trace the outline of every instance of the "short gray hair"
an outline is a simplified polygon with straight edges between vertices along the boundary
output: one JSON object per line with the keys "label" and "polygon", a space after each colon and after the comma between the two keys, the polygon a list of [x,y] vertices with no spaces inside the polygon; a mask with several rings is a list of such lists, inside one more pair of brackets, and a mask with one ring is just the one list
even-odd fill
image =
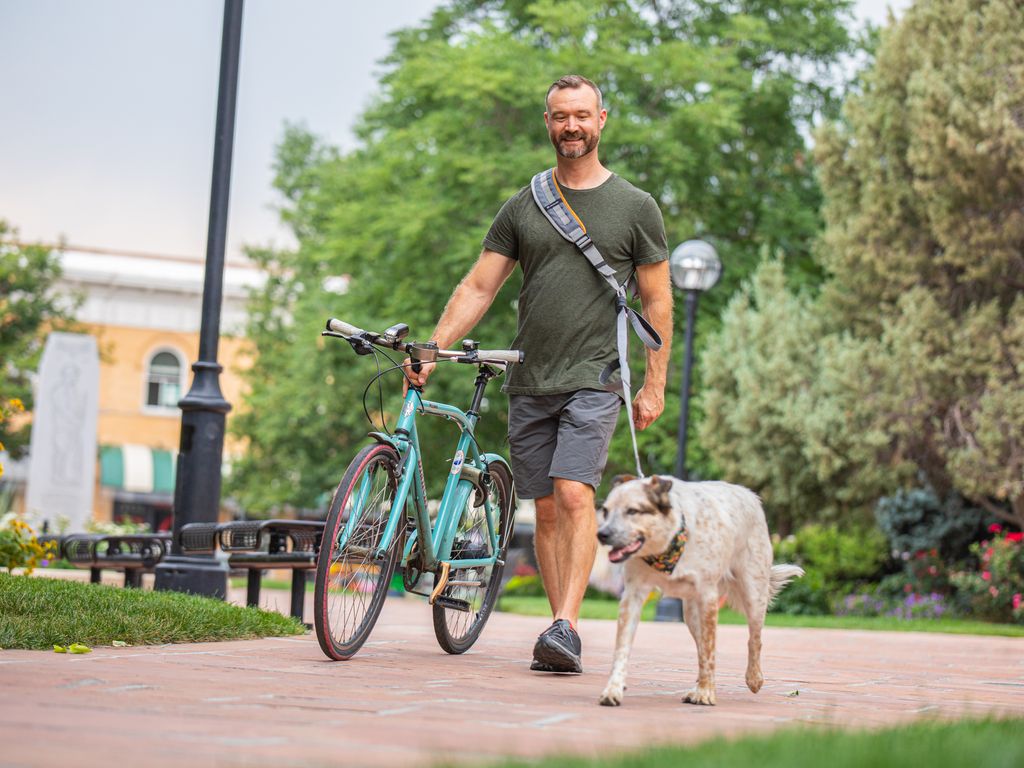
{"label": "short gray hair", "polygon": [[574,89],[586,86],[592,89],[596,93],[599,112],[603,109],[603,97],[600,88],[591,80],[583,76],[576,74],[571,74],[562,77],[555,81],[549,88],[546,94],[545,101],[545,110],[549,108],[548,99],[553,91],[564,89]]}

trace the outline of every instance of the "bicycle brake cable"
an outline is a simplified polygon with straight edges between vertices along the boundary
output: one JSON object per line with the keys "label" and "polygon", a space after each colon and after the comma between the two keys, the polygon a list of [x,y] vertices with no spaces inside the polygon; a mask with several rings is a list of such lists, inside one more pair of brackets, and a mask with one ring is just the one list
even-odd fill
{"label": "bicycle brake cable", "polygon": [[[395,370],[402,370],[403,376],[408,379],[403,369],[408,368],[415,364],[415,360],[408,363],[398,363],[385,352],[374,348],[374,357],[378,372],[368,384],[364,390],[362,399],[365,414],[370,424],[376,426],[368,410],[366,403],[366,398],[370,388],[374,383],[378,383],[378,388],[380,399],[382,426],[383,431],[390,436],[392,433],[387,429],[383,401],[383,393],[380,381],[385,375]],[[381,370],[377,354],[382,354],[392,363],[392,367]],[[472,431],[467,431],[467,433],[481,455],[483,454],[483,450]],[[458,362],[453,359],[438,359],[436,363],[447,362]]]}

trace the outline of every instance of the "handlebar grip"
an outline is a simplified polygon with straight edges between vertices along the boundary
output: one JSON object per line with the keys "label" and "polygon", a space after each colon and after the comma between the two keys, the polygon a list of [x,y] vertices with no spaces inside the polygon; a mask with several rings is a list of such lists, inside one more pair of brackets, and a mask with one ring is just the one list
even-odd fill
{"label": "handlebar grip", "polygon": [[476,352],[478,359],[485,362],[490,361],[506,363],[522,363],[524,359],[524,353],[520,350],[485,350],[481,349]]}
{"label": "handlebar grip", "polygon": [[333,331],[348,336],[355,336],[364,333],[363,329],[357,327],[335,318],[330,318],[327,322],[326,326],[327,330]]}

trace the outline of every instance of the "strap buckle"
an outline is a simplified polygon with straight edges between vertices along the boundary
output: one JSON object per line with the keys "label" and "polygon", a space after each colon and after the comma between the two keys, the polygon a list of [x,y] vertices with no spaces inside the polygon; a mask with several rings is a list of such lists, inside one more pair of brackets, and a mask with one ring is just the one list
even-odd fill
{"label": "strap buckle", "polygon": [[585,233],[578,239],[573,243],[582,251],[586,250],[594,244],[591,239],[587,233]]}

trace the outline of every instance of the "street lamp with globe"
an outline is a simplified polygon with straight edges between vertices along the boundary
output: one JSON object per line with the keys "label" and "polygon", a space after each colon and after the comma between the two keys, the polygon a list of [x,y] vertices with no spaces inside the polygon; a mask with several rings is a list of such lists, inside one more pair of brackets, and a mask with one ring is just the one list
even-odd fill
{"label": "street lamp with globe", "polygon": [[[680,479],[686,480],[686,452],[694,330],[699,295],[713,287],[721,278],[722,264],[713,245],[701,240],[689,240],[676,247],[670,257],[671,278],[676,288],[684,293],[686,317],[680,412],[677,443],[677,454],[674,475]],[[657,604],[656,621],[681,621],[683,617],[683,604],[678,598],[662,598]]]}
{"label": "street lamp with globe", "polygon": [[678,438],[678,450],[674,475],[681,479],[686,480],[686,450],[694,332],[697,304],[700,293],[709,290],[719,281],[722,271],[722,264],[713,245],[701,240],[689,240],[676,247],[670,258],[671,278],[676,288],[684,293],[686,314],[684,358]]}

